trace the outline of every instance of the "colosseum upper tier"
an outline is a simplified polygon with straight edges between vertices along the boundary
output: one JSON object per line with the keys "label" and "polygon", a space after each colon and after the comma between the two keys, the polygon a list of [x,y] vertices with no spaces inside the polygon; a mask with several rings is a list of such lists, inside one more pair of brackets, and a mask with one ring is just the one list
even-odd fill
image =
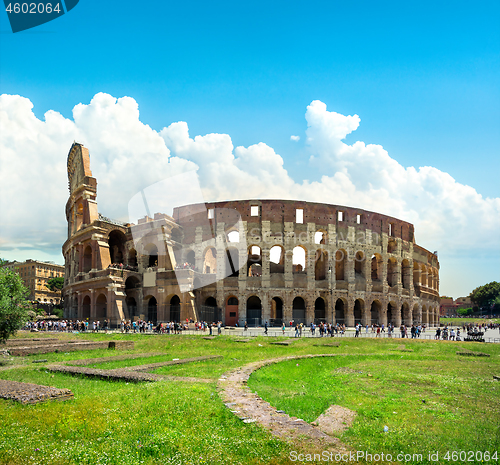
{"label": "colosseum upper tier", "polygon": [[172,217],[160,212],[140,219],[137,224],[123,224],[99,215],[96,201],[97,181],[91,176],[89,151],[79,143],[73,143],[68,156],[68,171],[70,194],[66,207],[68,238],[63,247],[66,267],[64,297],[66,318],[108,320],[112,326],[123,320],[141,319],[154,322],[195,320],[222,321],[227,325],[260,325],[267,321],[272,326],[292,321],[306,324],[324,322],[353,326],[357,324],[416,324],[437,325],[439,316],[439,263],[436,255],[415,244],[413,225],[395,218],[356,208],[301,201],[275,200],[242,200],[189,205],[174,208]]}

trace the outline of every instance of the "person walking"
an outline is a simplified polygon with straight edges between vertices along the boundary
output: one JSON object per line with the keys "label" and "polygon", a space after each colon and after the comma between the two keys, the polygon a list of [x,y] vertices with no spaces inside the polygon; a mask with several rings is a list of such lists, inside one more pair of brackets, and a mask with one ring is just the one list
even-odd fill
{"label": "person walking", "polygon": [[266,321],[264,326],[265,330],[264,332],[267,336],[268,332],[268,322]]}

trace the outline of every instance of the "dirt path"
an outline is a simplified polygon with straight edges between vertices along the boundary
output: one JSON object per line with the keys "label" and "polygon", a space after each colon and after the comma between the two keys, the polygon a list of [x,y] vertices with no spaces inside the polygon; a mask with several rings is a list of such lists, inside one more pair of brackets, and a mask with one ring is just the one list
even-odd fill
{"label": "dirt path", "polygon": [[[247,382],[251,374],[256,370],[264,366],[282,361],[307,358],[339,356],[335,354],[321,354],[317,355],[287,356],[251,363],[240,368],[228,372],[219,378],[217,385],[219,390],[219,394],[226,406],[245,423],[251,423],[255,422],[270,430],[275,435],[285,440],[299,441],[303,443],[304,436],[309,437],[308,446],[315,446],[324,450],[334,450],[341,453],[349,450],[338,438],[328,435],[318,427],[296,417],[292,417],[270,405],[247,387]],[[330,434],[336,432],[329,429]]]}

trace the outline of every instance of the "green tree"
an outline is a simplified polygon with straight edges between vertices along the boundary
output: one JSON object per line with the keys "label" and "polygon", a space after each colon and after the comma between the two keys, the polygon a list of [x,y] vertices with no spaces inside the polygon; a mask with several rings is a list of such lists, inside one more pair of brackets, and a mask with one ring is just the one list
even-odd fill
{"label": "green tree", "polygon": [[495,281],[479,287],[473,290],[470,295],[472,302],[476,304],[479,308],[483,307],[490,306],[494,303],[496,298],[500,296],[500,283]]}
{"label": "green tree", "polygon": [[46,284],[46,288],[47,286],[51,291],[56,292],[62,290],[62,289],[64,285],[64,277],[56,277],[48,280]]}
{"label": "green tree", "polygon": [[27,300],[28,292],[19,274],[13,272],[2,266],[5,262],[0,259],[0,343],[5,343],[9,337],[22,327],[24,323],[28,320],[28,312],[30,308],[30,304]]}

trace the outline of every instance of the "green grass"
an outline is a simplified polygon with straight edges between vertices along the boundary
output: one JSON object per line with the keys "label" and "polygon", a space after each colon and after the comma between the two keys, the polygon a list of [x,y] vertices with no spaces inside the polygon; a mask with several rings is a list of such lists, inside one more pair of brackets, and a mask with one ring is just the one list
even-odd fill
{"label": "green grass", "polygon": [[475,323],[479,324],[500,323],[500,318],[495,318],[491,319],[474,317],[475,318],[455,318],[441,317],[439,323],[451,325],[449,324],[460,326],[465,325],[471,323],[475,324]]}
{"label": "green grass", "polygon": [[[491,344],[461,343],[439,341],[342,338],[339,347],[317,346],[313,344],[333,342],[330,338],[297,340],[290,346],[271,345],[272,338],[253,338],[247,343],[237,343],[232,338],[223,336],[209,341],[196,336],[147,336],[118,334],[112,338],[135,341],[135,349],[127,351],[102,349],[89,351],[36,355],[15,359],[14,365],[0,371],[0,378],[72,389],[75,399],[64,402],[50,402],[34,405],[21,405],[12,401],[0,400],[0,464],[281,464],[289,463],[290,445],[276,439],[266,430],[255,424],[244,424],[223,405],[216,390],[216,381],[224,372],[253,361],[289,355],[320,354],[340,354],[334,357],[282,362],[262,368],[250,376],[249,386],[272,404],[290,414],[312,421],[331,404],[338,404],[356,411],[359,415],[353,426],[342,435],[342,440],[354,449],[371,450],[375,452],[445,450],[499,449],[500,383],[493,381],[492,374],[500,375],[500,346]],[[155,373],[213,379],[212,383],[186,383],[175,381],[133,384],[89,379],[47,372],[42,364],[31,364],[32,359],[47,359],[48,363],[125,354],[136,354],[160,352],[166,355],[138,359],[94,364],[100,368],[114,368],[203,355],[221,355],[223,358],[159,368]],[[460,348],[489,353],[489,358],[461,357],[455,354]],[[70,338],[102,340],[110,336],[86,334]],[[342,373],[334,370],[347,366],[356,373]],[[413,352],[401,352],[402,344]],[[382,431],[384,424],[390,427],[388,434]],[[306,440],[300,446],[308,451]]]}
{"label": "green grass", "polygon": [[[358,450],[389,453],[395,456],[401,451],[412,454],[439,450],[441,458],[449,450],[500,451],[500,385],[491,375],[500,373],[500,347],[496,345],[472,345],[428,342],[406,343],[414,352],[393,353],[384,355],[351,355],[340,358],[321,358],[288,361],[262,368],[251,375],[248,386],[273,405],[291,415],[313,421],[333,403],[358,412],[354,425],[341,435],[341,440]],[[455,353],[459,346],[490,353],[491,357],[482,361],[461,359]],[[388,426],[389,430],[386,434],[383,426]]]}

